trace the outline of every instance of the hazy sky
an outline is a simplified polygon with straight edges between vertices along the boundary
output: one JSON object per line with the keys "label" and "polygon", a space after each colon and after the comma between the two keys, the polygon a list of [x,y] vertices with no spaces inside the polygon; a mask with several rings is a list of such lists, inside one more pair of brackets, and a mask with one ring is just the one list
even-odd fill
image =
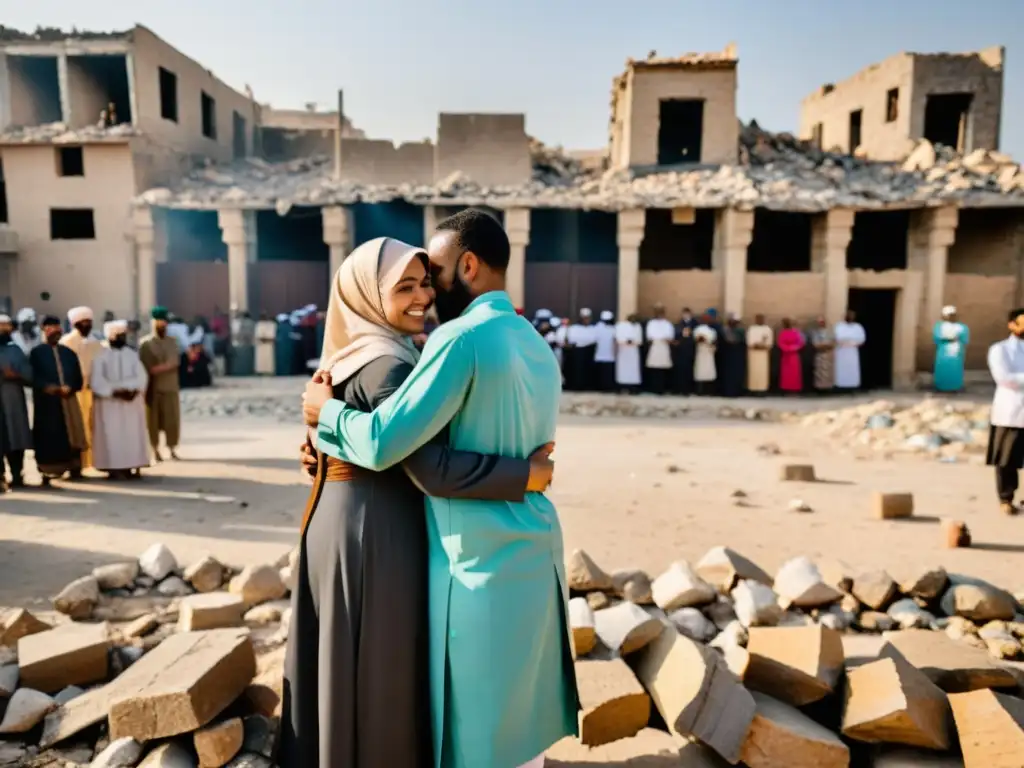
{"label": "hazy sky", "polygon": [[738,108],[741,117],[778,131],[797,128],[800,99],[824,82],[839,80],[898,51],[966,51],[997,44],[1008,45],[1001,147],[1018,158],[1024,157],[1024,62],[1013,43],[1024,35],[1024,0],[861,0],[851,3],[817,0],[362,0],[0,0],[2,23],[23,28],[45,25],[99,29],[127,28],[137,22],[147,26],[239,90],[248,82],[260,101],[283,107],[300,107],[308,101],[333,106],[338,88],[344,89],[347,115],[372,137],[411,141],[435,136],[438,111],[499,111],[527,113],[527,131],[546,142],[579,149],[606,145],[611,81],[629,55],[641,59],[652,49],[663,55],[716,50],[735,40],[740,54]]}

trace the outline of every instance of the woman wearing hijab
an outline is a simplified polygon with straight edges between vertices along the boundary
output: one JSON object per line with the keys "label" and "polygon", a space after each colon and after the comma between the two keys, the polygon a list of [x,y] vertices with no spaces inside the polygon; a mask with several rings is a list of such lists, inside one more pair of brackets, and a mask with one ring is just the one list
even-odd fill
{"label": "woman wearing hijab", "polygon": [[[304,518],[286,662],[279,765],[306,768],[434,767],[430,712],[425,494],[438,497],[521,501],[527,491],[543,490],[550,481],[549,446],[525,460],[451,450],[445,430],[400,465],[378,474],[322,455],[316,457],[317,474]],[[402,385],[420,357],[411,337],[422,332],[434,296],[424,251],[391,238],[379,238],[360,245],[345,260],[334,278],[327,315],[321,369],[330,372],[335,397],[366,412],[374,410]]]}

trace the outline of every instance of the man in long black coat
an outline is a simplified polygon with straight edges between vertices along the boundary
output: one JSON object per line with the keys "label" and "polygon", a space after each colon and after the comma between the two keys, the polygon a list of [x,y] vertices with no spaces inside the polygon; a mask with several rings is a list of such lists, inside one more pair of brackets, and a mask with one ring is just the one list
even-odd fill
{"label": "man in long black coat", "polygon": [[31,350],[30,359],[32,368],[34,416],[33,425],[33,440],[37,465],[45,486],[52,479],[61,477],[69,471],[74,479],[81,476],[81,455],[87,446],[84,424],[76,395],[83,387],[83,379],[78,357],[73,350],[58,343],[62,334],[61,322],[56,316],[46,316],[41,325],[45,342]]}

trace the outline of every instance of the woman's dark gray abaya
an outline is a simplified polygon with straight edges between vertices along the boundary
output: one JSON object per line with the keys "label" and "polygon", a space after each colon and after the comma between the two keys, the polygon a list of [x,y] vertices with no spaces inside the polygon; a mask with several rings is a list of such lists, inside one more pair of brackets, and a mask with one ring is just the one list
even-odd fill
{"label": "woman's dark gray abaya", "polygon": [[[529,474],[529,461],[449,450],[446,430],[398,466],[380,473],[364,473],[347,482],[327,482],[301,543],[286,663],[278,764],[283,768],[426,768],[433,766],[429,684],[426,513],[423,493],[439,497],[522,501]],[[383,402],[402,384],[413,368],[394,357],[376,359],[333,390],[335,397],[368,413]]]}

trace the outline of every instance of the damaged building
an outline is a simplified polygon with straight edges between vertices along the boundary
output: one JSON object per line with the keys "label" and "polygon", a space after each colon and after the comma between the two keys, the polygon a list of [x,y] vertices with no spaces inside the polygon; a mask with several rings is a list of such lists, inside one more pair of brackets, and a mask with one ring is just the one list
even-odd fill
{"label": "damaged building", "polygon": [[[738,120],[735,106],[740,64],[733,45],[720,52],[630,60],[612,83],[608,146],[603,161],[572,155],[529,138],[524,114],[439,114],[435,136],[401,145],[359,134],[340,107],[331,116],[275,115],[276,129],[301,137],[279,150],[265,146],[246,159],[202,167],[168,185],[154,185],[136,198],[132,216],[136,281],[130,303],[141,313],[160,302],[187,316],[227,306],[277,313],[308,303],[325,304],[330,276],[355,244],[385,234],[423,245],[438,219],[467,206],[487,207],[504,222],[513,248],[507,286],[514,302],[531,312],[543,306],[570,316],[583,307],[647,314],[660,302],[675,316],[683,306],[765,316],[774,324],[784,315],[805,322],[819,315],[838,321],[848,306],[857,310],[870,338],[865,381],[874,386],[908,386],[931,361],[931,326],[945,303],[956,304],[973,332],[968,365],[983,366],[986,345],[1004,334],[1004,308],[1024,300],[1024,172],[997,149],[1003,50],[933,57],[904,54],[865,72],[887,71],[892,77],[858,76],[851,92],[843,83],[804,102],[800,136],[772,133]],[[938,134],[925,127],[931,96],[968,92],[955,143],[947,120]],[[853,152],[841,131],[862,100],[860,134]],[[875,113],[896,88],[896,121]]]}

